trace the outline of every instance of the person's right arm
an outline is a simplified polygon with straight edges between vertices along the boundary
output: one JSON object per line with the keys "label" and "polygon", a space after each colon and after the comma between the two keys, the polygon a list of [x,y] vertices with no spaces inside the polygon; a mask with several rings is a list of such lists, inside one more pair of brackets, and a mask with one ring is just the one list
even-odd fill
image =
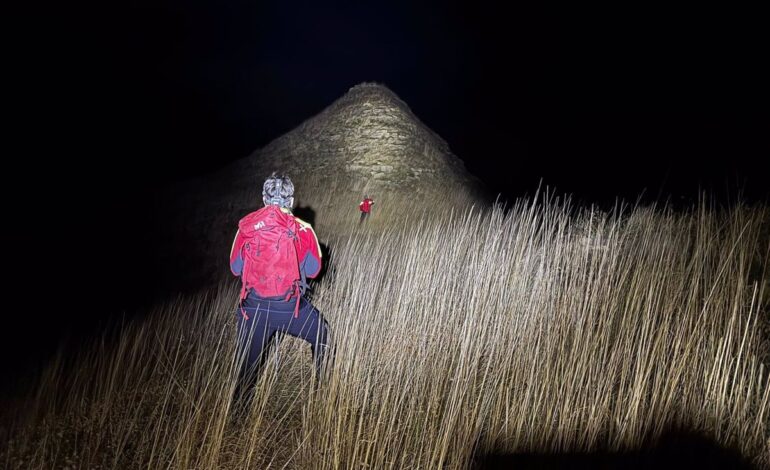
{"label": "person's right arm", "polygon": [[235,236],[231,250],[230,257],[230,268],[232,273],[236,276],[240,276],[242,272],[243,266],[243,262],[242,251],[244,240],[239,230]]}

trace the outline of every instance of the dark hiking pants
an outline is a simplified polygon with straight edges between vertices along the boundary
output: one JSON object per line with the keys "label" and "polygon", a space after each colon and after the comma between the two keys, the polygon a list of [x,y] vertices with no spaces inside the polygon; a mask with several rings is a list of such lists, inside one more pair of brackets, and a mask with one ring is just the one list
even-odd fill
{"label": "dark hiking pants", "polygon": [[251,385],[256,380],[259,370],[264,363],[268,352],[267,350],[273,339],[285,333],[304,340],[310,344],[315,364],[317,378],[319,379],[328,343],[328,329],[326,321],[317,309],[302,296],[300,302],[298,316],[294,317],[296,300],[282,301],[273,301],[261,299],[250,295],[242,303],[236,312],[238,324],[238,339],[241,353],[245,354],[241,380]]}

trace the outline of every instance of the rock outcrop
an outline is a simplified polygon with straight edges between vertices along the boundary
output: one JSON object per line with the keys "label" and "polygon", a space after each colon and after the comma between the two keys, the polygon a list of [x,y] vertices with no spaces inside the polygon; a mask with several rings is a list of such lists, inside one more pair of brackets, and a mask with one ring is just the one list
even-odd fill
{"label": "rock outcrop", "polygon": [[346,178],[357,189],[420,191],[436,185],[464,190],[476,189],[479,183],[468,174],[459,158],[452,154],[447,143],[420,121],[405,103],[386,87],[378,84],[365,83],[353,87],[346,94],[320,113],[253,154],[248,159],[252,167],[263,173],[279,168],[296,175],[314,174],[328,178]]}
{"label": "rock outcrop", "polygon": [[355,86],[320,113],[251,155],[233,163],[211,176],[186,183],[174,189],[168,198],[173,207],[162,209],[165,226],[161,254],[168,259],[162,265],[177,267],[168,277],[175,278],[182,274],[191,280],[183,284],[206,284],[227,272],[226,258],[238,219],[261,206],[261,187],[265,177],[274,171],[287,173],[295,182],[299,216],[309,219],[327,239],[349,231],[357,222],[357,205],[364,193],[372,194],[378,203],[371,227],[397,226],[407,207],[421,200],[431,212],[462,209],[481,200],[483,192],[481,183],[467,172],[459,158],[452,154],[446,142],[421,122],[403,101],[385,86],[366,83]]}

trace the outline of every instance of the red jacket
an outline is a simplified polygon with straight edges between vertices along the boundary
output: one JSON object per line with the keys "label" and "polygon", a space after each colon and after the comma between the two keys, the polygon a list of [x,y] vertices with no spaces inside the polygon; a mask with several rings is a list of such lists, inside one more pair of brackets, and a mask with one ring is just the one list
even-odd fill
{"label": "red jacket", "polygon": [[[319,243],[315,232],[310,224],[296,217],[295,218],[299,224],[299,248],[298,259],[300,268],[304,273],[307,278],[313,278],[317,276],[321,269],[321,252]],[[245,241],[239,229],[237,233],[232,246],[230,256],[230,265],[232,273],[237,276],[241,275],[243,267],[243,259],[241,255],[241,250]],[[292,213],[287,209],[281,209],[286,213]]]}
{"label": "red jacket", "polygon": [[365,198],[359,205],[361,212],[369,213],[371,211],[371,207],[374,203],[374,201],[369,198]]}

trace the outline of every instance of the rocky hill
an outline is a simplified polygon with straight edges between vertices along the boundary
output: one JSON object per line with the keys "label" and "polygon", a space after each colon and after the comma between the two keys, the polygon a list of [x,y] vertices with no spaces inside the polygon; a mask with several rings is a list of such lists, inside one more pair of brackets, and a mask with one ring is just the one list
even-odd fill
{"label": "rocky hill", "polygon": [[404,102],[386,87],[378,84],[365,83],[356,86],[319,114],[306,121],[297,128],[272,142],[264,148],[256,151],[246,160],[255,168],[265,171],[278,168],[301,175],[311,173],[336,178],[341,176],[351,181],[359,189],[407,190],[416,191],[436,184],[467,190],[478,183],[466,171],[460,160],[452,154],[447,143],[421,122]]}
{"label": "rocky hill", "polygon": [[[183,272],[208,280],[226,256],[237,219],[261,205],[261,184],[272,171],[287,173],[295,181],[297,202],[314,224],[320,219],[322,225],[331,209],[349,208],[354,219],[358,202],[365,192],[380,201],[387,200],[393,206],[431,197],[430,204],[433,208],[445,208],[480,200],[484,191],[479,181],[467,172],[459,158],[452,154],[447,143],[420,121],[403,101],[384,85],[365,83],[353,87],[343,96],[317,115],[243,159],[237,161],[211,176],[186,183],[174,189],[165,199],[173,202],[167,212],[171,218],[164,217],[170,230],[165,231],[166,247],[161,250],[163,256],[175,258],[167,264],[176,265],[183,264]],[[336,226],[328,225],[326,232],[334,231]],[[190,259],[191,246],[196,257]]]}

